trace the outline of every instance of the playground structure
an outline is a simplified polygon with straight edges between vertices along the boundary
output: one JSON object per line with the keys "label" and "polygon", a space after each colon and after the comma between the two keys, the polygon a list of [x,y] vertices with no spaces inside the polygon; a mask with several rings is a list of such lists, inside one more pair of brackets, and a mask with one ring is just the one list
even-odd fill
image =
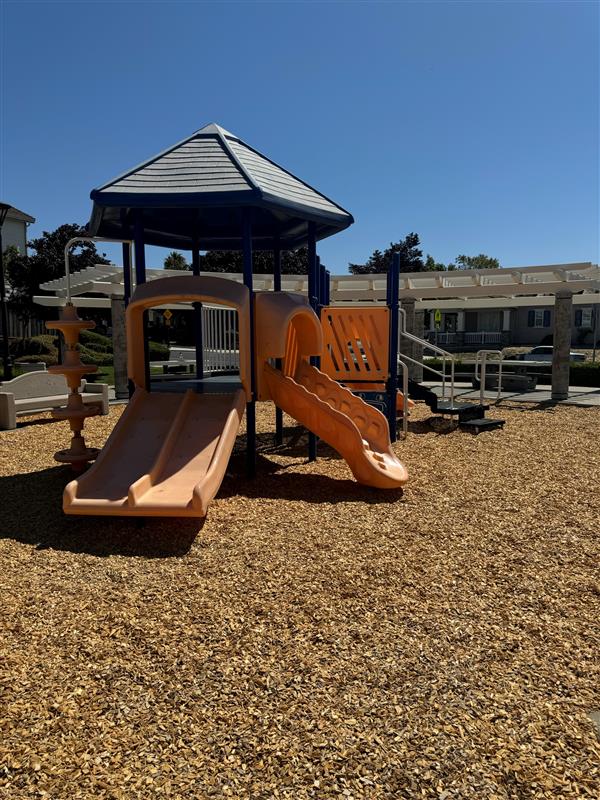
{"label": "playground structure", "polygon": [[[182,276],[146,283],[137,288],[127,309],[128,371],[136,391],[93,466],[84,475],[68,483],[64,493],[64,511],[74,514],[141,516],[204,516],[223,479],[251,391],[253,362],[256,370],[255,382],[258,399],[272,401],[341,453],[359,483],[383,489],[399,488],[405,484],[408,474],[391,449],[386,417],[308,362],[324,353],[322,329],[318,317],[302,296],[285,293],[262,293],[255,296],[255,348],[250,339],[250,292],[245,286],[217,277]],[[210,386],[199,392],[152,392],[148,377],[143,334],[144,312],[158,303],[195,302],[221,303],[236,310],[239,330],[239,386],[226,393],[210,393]],[[79,470],[97,454],[79,449],[69,457]],[[66,315],[76,330],[74,306],[66,306]],[[373,348],[366,337],[364,347]]]}

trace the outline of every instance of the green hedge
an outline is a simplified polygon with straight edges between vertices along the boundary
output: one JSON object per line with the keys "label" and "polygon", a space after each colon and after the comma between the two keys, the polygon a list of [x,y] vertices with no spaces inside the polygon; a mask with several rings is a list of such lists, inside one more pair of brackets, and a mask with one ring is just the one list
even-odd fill
{"label": "green hedge", "polygon": [[153,341],[149,341],[149,361],[164,361],[168,360],[169,356],[169,346],[162,343],[155,342]]}
{"label": "green hedge", "polygon": [[80,339],[80,343],[89,350],[93,350],[104,353],[113,353],[113,348],[112,339],[108,337],[91,330],[85,330],[81,332]]}
{"label": "green hedge", "polygon": [[[29,363],[43,361],[48,366],[58,364],[59,353],[56,343],[56,337],[50,333],[11,342],[10,350],[13,360]],[[98,366],[109,366],[113,364],[112,342],[110,338],[91,331],[82,331],[79,348],[82,361],[89,364],[94,364]],[[154,361],[164,361],[169,359],[169,346],[160,342],[149,341],[149,360]]]}
{"label": "green hedge", "polygon": [[38,355],[24,355],[20,356],[15,360],[14,365],[18,368],[18,363],[38,363],[42,362],[46,364],[47,367],[55,365],[57,362],[57,357],[44,354],[40,354]]}
{"label": "green hedge", "polygon": [[54,359],[51,363],[57,363],[58,355],[58,349],[55,343],[55,338],[51,333],[38,336],[11,341],[10,350],[11,355],[14,360],[22,360],[27,356],[39,356],[43,355]]}

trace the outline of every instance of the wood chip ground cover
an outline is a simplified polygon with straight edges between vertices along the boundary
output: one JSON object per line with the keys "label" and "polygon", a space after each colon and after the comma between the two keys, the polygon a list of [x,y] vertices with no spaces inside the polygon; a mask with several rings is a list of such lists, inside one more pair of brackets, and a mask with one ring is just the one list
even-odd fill
{"label": "wood chip ground cover", "polygon": [[[206,521],[67,518],[61,512],[61,491],[70,474],[52,460],[53,451],[68,445],[67,427],[42,415],[25,419],[16,431],[0,433],[0,621],[0,797],[5,798],[372,798],[567,798],[600,796],[600,739],[588,712],[600,709],[598,522],[600,515],[600,409],[503,407],[490,413],[507,419],[506,429],[475,436],[462,432],[434,433],[424,422],[428,409],[416,408],[408,440],[395,446],[411,475],[405,494],[378,492],[355,485],[344,462],[322,445],[318,463],[307,464],[305,440],[278,451],[272,447],[273,407],[258,407],[260,456],[256,481],[244,479],[243,439]],[[112,407],[110,416],[88,420],[89,445],[101,447],[121,411]],[[296,430],[286,417],[288,440]]]}

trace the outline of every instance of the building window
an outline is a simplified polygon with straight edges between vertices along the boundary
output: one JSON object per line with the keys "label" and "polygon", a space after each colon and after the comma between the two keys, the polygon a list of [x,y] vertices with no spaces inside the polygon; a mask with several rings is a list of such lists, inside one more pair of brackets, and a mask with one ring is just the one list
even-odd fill
{"label": "building window", "polygon": [[593,311],[591,307],[587,307],[585,308],[575,310],[575,326],[579,328],[593,328]]}
{"label": "building window", "polygon": [[550,311],[542,309],[532,309],[528,311],[528,327],[533,327],[537,328],[550,327]]}

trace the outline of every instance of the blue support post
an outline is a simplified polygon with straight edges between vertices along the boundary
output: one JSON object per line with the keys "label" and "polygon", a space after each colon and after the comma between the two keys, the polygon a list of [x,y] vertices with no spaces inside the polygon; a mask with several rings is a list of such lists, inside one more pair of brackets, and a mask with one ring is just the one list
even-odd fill
{"label": "blue support post", "polygon": [[395,442],[397,437],[396,405],[398,386],[398,339],[399,317],[399,286],[400,256],[396,253],[393,257],[391,265],[387,275],[386,300],[390,313],[390,329],[388,379],[387,383],[388,407],[387,411],[390,437],[391,442]]}
{"label": "blue support post", "polygon": [[[202,316],[202,303],[198,302],[193,302],[195,351],[196,365],[196,379],[199,381],[204,378],[203,357],[203,339]],[[200,256],[198,239],[195,236],[192,251],[192,270],[194,276],[200,276]]]}
{"label": "blue support post", "polygon": [[[126,309],[128,305],[131,297],[131,245],[125,241],[122,245],[122,254],[124,277],[124,303]],[[131,398],[135,389],[132,379],[128,378],[128,389],[129,397]]]}
{"label": "blue support post", "polygon": [[[316,224],[313,222],[308,222],[308,238],[307,242],[308,256],[308,290],[309,302],[315,313],[319,314],[319,300],[318,296],[319,286],[318,263],[316,249]],[[317,438],[315,434],[309,431],[308,440],[308,458],[310,462],[315,461],[317,457]],[[316,365],[317,361],[316,357],[311,357],[310,362],[312,365]]]}
{"label": "blue support post", "polygon": [[256,473],[256,428],[255,405],[256,387],[255,364],[255,351],[254,347],[255,335],[254,312],[253,274],[252,255],[252,230],[249,211],[245,211],[243,221],[243,272],[244,284],[249,288],[250,294],[250,343],[251,365],[251,398],[246,407],[247,439],[247,476],[252,479]]}
{"label": "blue support post", "polygon": [[122,245],[123,274],[124,282],[124,299],[125,307],[128,306],[131,296],[131,252],[129,243],[125,242]]}
{"label": "blue support post", "polygon": [[[274,291],[281,292],[281,251],[279,234],[274,238],[273,257],[273,267]],[[278,446],[283,444],[283,412],[280,408],[276,407],[275,414],[276,431],[275,438],[275,442]],[[281,370],[282,364],[282,359],[276,359],[276,368]]]}
{"label": "blue support post", "polygon": [[[136,286],[143,285],[146,281],[146,272],[143,213],[140,209],[135,213],[134,230],[135,264]],[[145,385],[146,391],[150,392],[151,388],[150,375],[148,338],[148,311],[145,311],[143,317],[143,327],[145,362]]]}

